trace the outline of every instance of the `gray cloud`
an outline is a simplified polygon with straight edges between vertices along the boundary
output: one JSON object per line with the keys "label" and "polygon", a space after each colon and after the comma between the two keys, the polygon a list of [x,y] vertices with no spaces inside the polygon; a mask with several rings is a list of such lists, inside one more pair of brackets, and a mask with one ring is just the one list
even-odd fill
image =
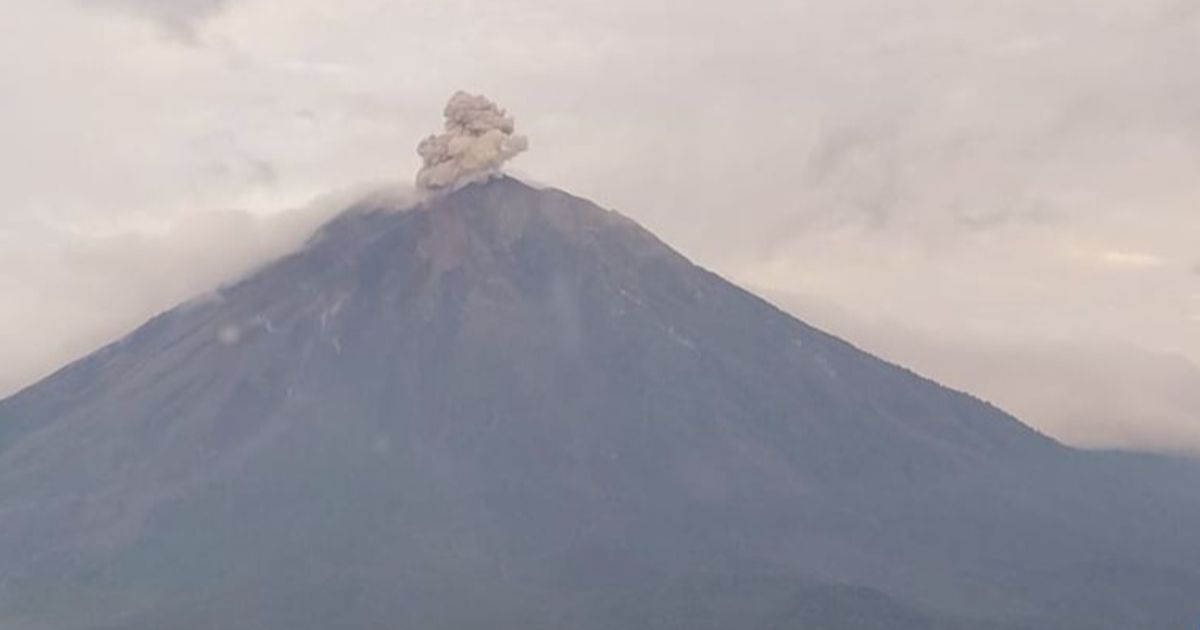
{"label": "gray cloud", "polygon": [[171,35],[190,42],[195,40],[197,30],[204,21],[227,8],[232,0],[76,0],[86,5],[114,9],[153,20],[159,24]]}
{"label": "gray cloud", "polygon": [[1060,225],[1068,219],[1065,215],[1047,202],[1036,199],[1014,199],[989,207],[985,206],[982,210],[957,206],[951,207],[951,213],[954,219],[965,228],[976,231],[1001,229],[1018,224],[1047,227]]}
{"label": "gray cloud", "polygon": [[850,220],[857,218],[870,228],[881,228],[887,225],[901,206],[896,140],[889,129],[849,128],[833,128],[823,133],[823,137],[810,151],[807,165],[808,185],[818,188],[825,187],[839,191],[840,197],[837,201],[840,214]]}

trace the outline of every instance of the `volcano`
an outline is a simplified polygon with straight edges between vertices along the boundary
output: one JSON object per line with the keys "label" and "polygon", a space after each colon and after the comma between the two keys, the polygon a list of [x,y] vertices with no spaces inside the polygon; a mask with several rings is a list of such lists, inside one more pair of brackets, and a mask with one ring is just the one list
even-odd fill
{"label": "volcano", "polygon": [[1059,444],[984,402],[882,361],[804,323],[692,263],[626,217],[560,191],[499,177],[433,196],[414,208],[362,201],[322,228],[305,247],[242,280],[159,315],[129,335],[0,403],[0,628],[50,630],[406,628],[416,630],[517,629],[1097,629],[1192,627],[1200,618],[1200,465],[1146,454],[1082,452]]}

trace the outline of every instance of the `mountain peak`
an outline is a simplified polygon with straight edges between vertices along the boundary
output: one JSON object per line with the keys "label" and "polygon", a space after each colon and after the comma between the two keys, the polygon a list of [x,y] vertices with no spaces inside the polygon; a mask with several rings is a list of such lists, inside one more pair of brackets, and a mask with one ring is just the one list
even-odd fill
{"label": "mountain peak", "polygon": [[[707,421],[756,441],[782,459],[774,464],[804,475],[886,476],[897,468],[916,475],[949,470],[997,455],[1039,451],[1054,444],[1005,414],[876,359],[810,327],[687,260],[626,217],[555,189],[538,189],[506,176],[433,195],[414,207],[361,203],[330,223],[303,249],[207,300],[167,312],[107,351],[96,371],[116,389],[95,391],[106,396],[138,389],[186,370],[197,383],[226,383],[211,393],[191,387],[197,397],[230,395],[224,387],[255,385],[253,421],[231,422],[248,445],[261,416],[288,415],[295,399],[338,399],[329,390],[331,380],[356,391],[412,388],[424,400],[435,390],[447,393],[467,389],[495,414],[500,384],[540,399],[546,382],[605,401],[637,402],[612,414],[630,419],[667,412],[679,435],[712,432]],[[587,397],[555,401],[566,415],[589,414]],[[407,365],[426,386],[396,383],[398,365]],[[496,370],[482,395],[478,370]],[[713,395],[729,399],[696,406]],[[53,378],[36,389],[54,389]]]}

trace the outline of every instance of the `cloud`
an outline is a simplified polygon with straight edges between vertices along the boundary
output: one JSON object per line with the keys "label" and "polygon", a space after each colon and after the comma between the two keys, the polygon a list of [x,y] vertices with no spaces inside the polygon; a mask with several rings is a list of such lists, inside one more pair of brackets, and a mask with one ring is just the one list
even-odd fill
{"label": "cloud", "polygon": [[418,188],[429,191],[456,188],[469,183],[486,179],[498,173],[503,164],[528,148],[528,141],[524,136],[514,135],[515,127],[514,119],[487,98],[459,91],[452,96],[444,109],[446,132],[425,138],[418,146],[418,152],[424,163],[416,177]]}
{"label": "cloud", "polygon": [[1151,351],[1104,341],[1070,341],[1024,336],[1014,337],[941,331],[882,319],[871,320],[822,300],[796,295],[777,295],[781,303],[798,315],[830,331],[853,340],[859,347],[912,369],[943,384],[972,393],[1016,415],[1020,420],[1066,443],[1085,448],[1133,448],[1200,455],[1200,435],[1195,422],[1200,416],[1200,366],[1177,354]]}
{"label": "cloud", "polygon": [[102,231],[50,229],[26,247],[1,241],[0,256],[0,292],[6,299],[6,309],[0,309],[0,331],[37,331],[37,334],[5,334],[3,345],[5,360],[0,366],[0,397],[129,331],[150,316],[218,288],[224,283],[239,279],[259,266],[297,249],[317,228],[337,213],[359,202],[398,207],[410,205],[415,197],[409,185],[371,184],[327,194],[299,208],[263,216],[240,210],[197,211]]}
{"label": "cloud", "polygon": [[1162,268],[1168,264],[1168,260],[1162,256],[1147,252],[1123,249],[1110,249],[1081,247],[1076,244],[1069,244],[1067,251],[1067,256],[1084,264],[1089,267],[1128,272],[1147,271]]}
{"label": "cloud", "polygon": [[1131,269],[1145,269],[1163,266],[1167,262],[1162,258],[1152,254],[1137,252],[1114,250],[1110,250],[1099,253],[1099,260],[1113,267]]}
{"label": "cloud", "polygon": [[87,5],[112,8],[129,14],[151,19],[164,28],[166,32],[184,41],[194,41],[199,27],[204,21],[227,8],[232,0],[77,0]]}

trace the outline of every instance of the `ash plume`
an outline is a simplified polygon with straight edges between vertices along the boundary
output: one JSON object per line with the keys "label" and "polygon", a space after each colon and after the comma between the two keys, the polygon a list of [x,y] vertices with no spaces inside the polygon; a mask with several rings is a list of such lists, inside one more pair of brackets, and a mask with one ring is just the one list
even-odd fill
{"label": "ash plume", "polygon": [[528,141],[524,136],[516,135],[514,119],[486,97],[459,91],[451,97],[445,108],[445,133],[430,136],[420,143],[417,150],[424,163],[417,175],[417,187],[424,191],[454,189],[466,184],[487,179],[498,173],[503,164],[528,148]]}

